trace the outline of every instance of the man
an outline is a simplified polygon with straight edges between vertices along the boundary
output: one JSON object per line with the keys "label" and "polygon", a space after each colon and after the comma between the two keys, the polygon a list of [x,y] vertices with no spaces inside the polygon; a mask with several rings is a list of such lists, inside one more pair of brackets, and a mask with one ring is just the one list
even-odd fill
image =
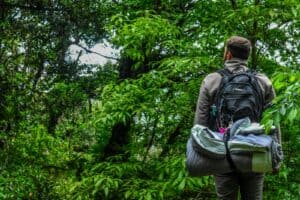
{"label": "man", "polygon": [[[234,171],[235,172],[224,174],[218,174],[214,175],[218,199],[236,200],[237,198],[239,189],[243,200],[257,200],[262,199],[263,185],[264,174],[260,173],[241,173]],[[195,116],[194,125],[197,124],[209,126],[210,111],[211,107],[216,101],[216,95],[218,91],[222,77],[221,73],[216,72],[207,75],[204,79],[201,86]],[[247,71],[247,60],[249,56],[251,48],[251,42],[245,38],[237,36],[232,36],[226,42],[224,54],[224,68],[233,74]],[[265,108],[271,103],[272,99],[276,96],[271,82],[264,74],[258,73],[255,75],[263,95],[265,105],[261,105]],[[280,144],[280,133],[278,137]]]}

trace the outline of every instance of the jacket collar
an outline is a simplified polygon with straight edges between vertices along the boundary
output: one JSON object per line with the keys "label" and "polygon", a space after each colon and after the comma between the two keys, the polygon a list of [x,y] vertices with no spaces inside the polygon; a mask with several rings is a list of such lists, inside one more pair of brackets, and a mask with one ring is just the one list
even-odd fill
{"label": "jacket collar", "polygon": [[230,72],[234,73],[243,72],[247,70],[248,70],[247,64],[247,60],[245,60],[237,58],[233,58],[229,60],[226,60],[224,64],[224,68],[229,70]]}

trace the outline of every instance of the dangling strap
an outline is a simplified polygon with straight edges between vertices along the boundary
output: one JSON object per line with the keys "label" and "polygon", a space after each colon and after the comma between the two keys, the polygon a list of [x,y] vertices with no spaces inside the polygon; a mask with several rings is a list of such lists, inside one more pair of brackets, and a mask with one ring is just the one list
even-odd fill
{"label": "dangling strap", "polygon": [[226,157],[229,164],[231,168],[232,169],[236,171],[239,171],[236,166],[230,154],[229,148],[228,147],[228,143],[230,136],[230,129],[229,127],[224,135],[224,142],[226,150]]}

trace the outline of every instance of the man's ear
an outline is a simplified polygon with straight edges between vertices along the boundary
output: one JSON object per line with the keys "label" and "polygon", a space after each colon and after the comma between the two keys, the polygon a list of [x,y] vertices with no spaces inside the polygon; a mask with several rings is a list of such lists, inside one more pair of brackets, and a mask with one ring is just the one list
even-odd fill
{"label": "man's ear", "polygon": [[226,60],[229,60],[233,58],[231,57],[233,57],[231,52],[229,51],[227,51],[226,54]]}

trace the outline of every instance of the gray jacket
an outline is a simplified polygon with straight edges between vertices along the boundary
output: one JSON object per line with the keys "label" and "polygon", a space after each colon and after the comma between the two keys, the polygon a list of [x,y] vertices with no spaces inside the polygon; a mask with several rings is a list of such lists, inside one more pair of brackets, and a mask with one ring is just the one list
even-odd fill
{"label": "gray jacket", "polygon": [[[219,73],[215,72],[207,75],[204,79],[200,88],[199,96],[198,98],[194,121],[194,125],[199,124],[204,126],[208,126],[209,122],[209,114],[211,105],[215,102],[216,94],[218,90],[222,77]],[[265,104],[264,106],[268,105],[273,100],[275,96],[275,92],[271,82],[267,76],[261,73],[257,73],[256,75],[259,84],[262,90],[264,96]],[[242,60],[237,58],[233,58],[233,59],[225,61],[224,68],[227,69],[233,73],[236,73],[247,70],[247,60]],[[280,130],[278,132],[278,139],[281,144],[281,139]]]}

